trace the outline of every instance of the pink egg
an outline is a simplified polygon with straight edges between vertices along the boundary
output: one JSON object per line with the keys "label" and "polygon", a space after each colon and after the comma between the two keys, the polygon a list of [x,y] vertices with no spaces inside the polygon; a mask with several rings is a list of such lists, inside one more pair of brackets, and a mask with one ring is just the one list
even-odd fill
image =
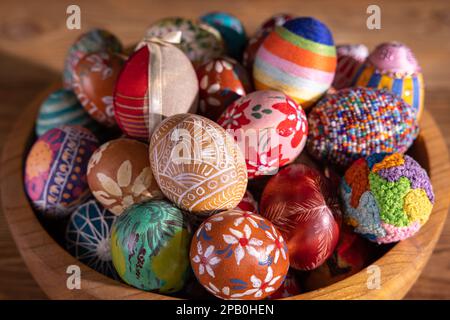
{"label": "pink egg", "polygon": [[396,73],[403,75],[416,73],[421,71],[418,63],[411,50],[404,44],[397,42],[386,42],[388,43],[383,43],[377,46],[367,59],[375,68],[385,72]]}

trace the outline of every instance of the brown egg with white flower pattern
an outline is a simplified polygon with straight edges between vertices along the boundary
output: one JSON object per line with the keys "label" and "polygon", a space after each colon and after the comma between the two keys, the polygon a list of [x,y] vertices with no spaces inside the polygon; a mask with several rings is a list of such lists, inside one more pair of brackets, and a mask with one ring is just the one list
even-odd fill
{"label": "brown egg with white flower pattern", "polygon": [[106,143],[96,150],[90,159],[88,166],[87,180],[92,193],[97,200],[107,209],[116,215],[120,215],[126,209],[134,204],[153,199],[161,199],[163,196],[152,174],[148,157],[148,146],[144,143],[130,139],[120,138]]}

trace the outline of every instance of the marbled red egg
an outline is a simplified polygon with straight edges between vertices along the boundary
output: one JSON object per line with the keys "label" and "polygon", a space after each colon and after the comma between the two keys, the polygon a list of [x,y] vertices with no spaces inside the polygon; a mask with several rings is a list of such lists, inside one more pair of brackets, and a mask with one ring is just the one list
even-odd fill
{"label": "marbled red egg", "polygon": [[198,113],[214,121],[220,116],[227,106],[239,98],[251,92],[251,86],[247,72],[239,63],[232,59],[227,57],[220,57],[209,61],[201,66],[197,69],[197,75],[200,85],[199,96],[200,100]]}
{"label": "marbled red egg", "polygon": [[254,178],[258,176],[275,174],[279,168],[294,161],[304,148],[308,132],[307,119],[302,107],[285,94],[277,91],[265,90],[253,92],[237,100],[226,109],[217,122],[233,135],[245,157],[249,178]]}
{"label": "marbled red egg", "polygon": [[288,271],[289,265],[289,255],[284,241],[279,231],[266,219],[257,214],[247,213],[237,210],[229,210],[214,215],[204,221],[195,234],[192,241],[190,253],[191,265],[198,280],[207,290],[217,297],[223,299],[237,299],[250,300],[263,299],[278,289]]}
{"label": "marbled red egg", "polygon": [[282,170],[276,175],[270,179],[263,192],[260,204],[260,212],[278,228],[286,240],[290,256],[290,264],[292,268],[300,270],[311,270],[320,266],[330,257],[338,242],[341,219],[341,212],[338,198],[329,180],[318,171],[302,164],[292,164]]}

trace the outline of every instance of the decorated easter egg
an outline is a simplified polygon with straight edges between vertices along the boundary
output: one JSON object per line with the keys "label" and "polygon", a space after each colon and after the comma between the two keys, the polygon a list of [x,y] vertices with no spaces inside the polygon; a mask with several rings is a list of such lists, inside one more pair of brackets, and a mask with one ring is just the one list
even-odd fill
{"label": "decorated easter egg", "polygon": [[335,89],[339,89],[346,88],[351,86],[354,79],[356,73],[359,69],[369,54],[368,49],[365,45],[361,44],[351,44],[347,45],[337,45],[336,49],[337,53],[337,65],[335,77],[332,85]]}
{"label": "decorated easter egg", "polygon": [[169,202],[162,200],[154,200],[147,202],[133,205],[117,218],[112,228],[111,235],[111,251],[113,264],[120,277],[128,284],[147,291],[157,291],[161,293],[169,293],[176,292],[182,289],[186,281],[189,269],[189,244],[191,236],[189,226],[183,216],[182,211]]}
{"label": "decorated easter egg", "polygon": [[277,28],[268,35],[258,50],[253,67],[253,77],[256,90],[272,89],[280,91],[288,95],[305,108],[312,106],[330,87],[334,78],[337,60],[336,55],[336,50],[331,32],[323,23],[313,18],[293,18]]}
{"label": "decorated easter egg", "polygon": [[370,54],[363,66],[361,66],[354,78],[353,84],[356,86],[362,86],[376,88],[384,88],[394,93],[400,97],[412,107],[419,119],[423,109],[424,97],[424,85],[423,76],[419,65],[411,50],[403,44],[396,42],[387,42],[379,45]]}
{"label": "decorated easter egg", "polygon": [[247,190],[245,193],[243,198],[240,203],[236,206],[235,210],[240,210],[244,212],[248,212],[246,211],[258,214],[258,204],[257,202],[249,191]]}
{"label": "decorated easter egg", "polygon": [[38,137],[42,135],[47,131],[62,125],[77,125],[85,127],[95,132],[99,131],[99,127],[96,123],[82,107],[73,91],[66,89],[58,89],[50,94],[42,103],[39,110],[36,122],[35,132]]}
{"label": "decorated easter egg", "polygon": [[113,97],[113,93],[116,80],[124,62],[123,57],[115,53],[103,52],[96,52],[84,56],[75,66],[73,77],[73,88],[80,102],[88,113],[98,122],[108,127],[112,127],[117,124],[114,118]]}
{"label": "decorated easter egg", "polygon": [[267,297],[268,299],[272,300],[277,299],[281,299],[297,295],[299,295],[301,292],[300,286],[295,274],[294,271],[289,271],[286,275],[280,287],[273,293]]}
{"label": "decorated easter egg", "polygon": [[125,209],[134,204],[153,199],[161,199],[163,196],[152,174],[148,157],[148,146],[144,143],[134,140],[122,138],[110,141],[104,144],[94,152],[88,164],[87,177],[89,186],[93,195],[103,206],[116,215],[122,214]]}
{"label": "decorated easter egg", "polygon": [[253,92],[237,100],[227,108],[218,120],[219,124],[233,134],[245,157],[249,178],[265,175],[271,175],[277,172],[280,167],[294,161],[304,148],[306,141],[308,129],[307,120],[304,112],[301,107],[288,96],[278,91],[265,90]]}
{"label": "decorated easter egg", "polygon": [[246,35],[244,27],[241,21],[236,17],[228,13],[224,12],[212,12],[200,17],[201,21],[213,27],[219,31],[225,44],[226,51],[227,55],[228,55],[235,59],[240,60],[242,56],[246,43]]}
{"label": "decorated easter egg", "polygon": [[224,53],[224,46],[222,38],[219,32],[215,28],[203,23],[196,23],[188,19],[177,17],[167,18],[157,21],[146,30],[145,39],[158,38],[162,38],[167,35],[176,31],[182,31],[180,43],[177,45],[187,56],[192,63],[197,66],[220,56]]}
{"label": "decorated easter egg", "polygon": [[288,14],[281,13],[275,15],[264,21],[262,25],[258,28],[254,35],[250,38],[245,49],[243,56],[243,66],[252,72],[253,65],[257,51],[267,36],[277,27],[283,25],[287,21],[293,18],[292,16]]}
{"label": "decorated easter egg", "polygon": [[207,219],[199,228],[192,239],[190,253],[191,266],[199,282],[211,293],[220,299],[233,299],[252,300],[263,299],[278,289],[288,271],[289,263],[287,248],[282,236],[270,222],[259,215],[235,210],[230,210],[213,215]]}
{"label": "decorated easter egg", "polygon": [[262,194],[260,205],[260,213],[276,226],[286,240],[290,257],[290,267],[299,270],[313,270],[322,264],[330,257],[338,242],[341,219],[341,214],[338,197],[329,181],[318,171],[301,164],[292,164],[283,169],[269,180]]}
{"label": "decorated easter egg", "polygon": [[222,114],[226,107],[239,98],[251,92],[252,88],[245,69],[234,60],[224,57],[211,60],[197,69],[197,76],[200,84],[199,95],[200,100],[199,105],[199,114],[215,121]]}
{"label": "decorated easter egg", "polygon": [[308,149],[309,153],[316,158],[334,164],[345,167],[361,157],[366,157],[375,153],[388,153],[399,152],[404,153],[412,144],[418,133],[418,125],[416,117],[411,107],[400,98],[386,90],[359,87],[339,90],[336,94],[328,95],[318,103],[308,115],[309,126]]}
{"label": "decorated easter egg", "polygon": [[63,77],[64,87],[68,88],[72,88],[73,84],[73,76],[75,67],[80,59],[84,57],[87,54],[102,51],[120,53],[122,50],[122,45],[119,39],[108,31],[100,29],[92,29],[79,37],[69,49],[65,59]]}
{"label": "decorated easter egg", "polygon": [[114,93],[114,115],[117,123],[124,133],[131,137],[147,141],[157,124],[165,118],[175,114],[190,112],[196,112],[198,100],[198,81],[194,68],[183,52],[173,45],[163,40],[141,42],[141,48],[131,55],[125,64],[117,80]]}
{"label": "decorated easter egg", "polygon": [[115,220],[115,216],[102,207],[94,200],[90,200],[77,208],[70,217],[66,233],[66,246],[68,250],[75,258],[104,275],[114,278],[118,278],[112,263],[110,242],[111,240],[111,229],[112,225]]}
{"label": "decorated easter egg", "polygon": [[86,128],[75,126],[62,126],[48,131],[34,143],[27,157],[25,167],[25,190],[33,205],[42,216],[50,218],[63,218],[69,215],[78,205],[86,200],[89,195],[86,175],[89,158],[98,146],[97,138]]}
{"label": "decorated easter egg", "polygon": [[346,172],[341,184],[340,192],[344,207],[344,219],[346,223],[354,227],[354,231],[362,235],[371,241],[379,243],[388,243],[400,241],[414,235],[428,219],[434,203],[434,194],[430,180],[425,170],[410,156],[395,153],[390,155],[382,154],[377,154],[355,161]]}
{"label": "decorated easter egg", "polygon": [[217,211],[235,208],[243,198],[247,184],[247,175],[244,158],[239,148],[228,133],[216,123],[199,115],[181,114],[167,118],[155,129],[150,142],[150,162],[153,174],[163,194],[180,208],[187,211],[200,214],[217,212]]}

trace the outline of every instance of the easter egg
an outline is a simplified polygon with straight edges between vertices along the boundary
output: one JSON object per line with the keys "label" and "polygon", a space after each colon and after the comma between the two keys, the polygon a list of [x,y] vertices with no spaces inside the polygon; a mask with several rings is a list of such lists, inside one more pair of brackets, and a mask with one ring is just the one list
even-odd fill
{"label": "easter egg", "polygon": [[94,152],[88,164],[87,179],[90,189],[93,195],[101,204],[115,215],[119,215],[131,205],[153,199],[161,199],[163,196],[152,174],[148,157],[148,146],[141,142],[134,140],[122,138],[110,141],[104,144]]}
{"label": "easter egg", "polygon": [[258,212],[258,204],[257,202],[249,191],[247,190],[245,193],[243,198],[240,203],[236,206],[235,210],[240,210],[244,212],[248,211],[257,214]]}
{"label": "easter egg", "polygon": [[356,73],[364,62],[368,55],[369,54],[368,49],[365,45],[361,44],[350,44],[348,45],[337,45],[336,49],[337,53],[337,65],[335,77],[332,85],[335,89],[339,89],[346,88],[351,86],[354,79]]}
{"label": "easter egg", "polygon": [[289,258],[285,243],[282,236],[270,222],[259,215],[235,210],[229,210],[214,215],[207,219],[196,232],[191,242],[190,257],[191,265],[198,280],[209,292],[221,299],[232,299],[253,300],[262,299],[277,290],[288,271],[289,265]]}
{"label": "easter egg", "polygon": [[34,208],[42,215],[47,218],[63,218],[68,216],[78,205],[86,200],[89,195],[86,175],[89,158],[98,146],[97,138],[87,129],[76,126],[62,126],[46,131],[33,145],[27,157],[25,167],[25,190]]}
{"label": "easter egg", "polygon": [[217,122],[224,128],[233,133],[245,157],[249,179],[264,175],[271,175],[277,172],[280,167],[294,161],[304,148],[306,141],[308,129],[307,120],[304,112],[301,107],[285,94],[277,91],[266,90],[253,92],[237,100],[226,109]]}
{"label": "easter egg", "polygon": [[277,227],[286,241],[290,258],[290,267],[299,270],[313,270],[322,264],[330,257],[338,242],[341,219],[341,214],[338,197],[329,181],[318,171],[301,164],[292,164],[283,169],[269,180],[262,194],[260,205],[260,213]]}
{"label": "easter egg", "polygon": [[181,211],[171,203],[163,200],[154,200],[147,202],[133,205],[117,218],[111,230],[111,251],[113,264],[121,279],[134,287],[148,291],[156,291],[162,293],[169,293],[176,292],[182,289],[186,281],[189,269],[189,244],[191,236],[189,227]]}
{"label": "easter egg", "polygon": [[147,41],[140,44],[141,48],[131,55],[125,64],[117,80],[114,93],[114,115],[117,123],[124,133],[131,137],[147,141],[157,124],[165,118],[175,114],[190,112],[196,112],[198,100],[198,81],[194,68],[183,52],[169,42],[159,41]]}
{"label": "easter egg", "polygon": [[50,94],[42,103],[39,110],[36,122],[35,131],[38,137],[42,135],[49,130],[64,125],[77,125],[85,127],[95,132],[100,130],[96,123],[82,107],[73,91],[66,89],[58,89]]}
{"label": "easter egg", "polygon": [[309,127],[309,134],[307,146],[309,153],[317,159],[326,161],[333,164],[345,167],[361,157],[366,157],[375,153],[388,153],[399,152],[404,153],[412,144],[418,133],[418,124],[414,113],[410,106],[397,96],[385,90],[359,87],[355,88],[342,89],[335,94],[328,95],[317,104],[308,115]]}
{"label": "easter egg", "polygon": [[201,66],[197,70],[197,76],[200,84],[199,95],[199,114],[215,121],[222,114],[226,107],[239,98],[251,92],[252,88],[245,69],[234,60],[224,57],[214,59]]}
{"label": "easter egg", "polygon": [[113,93],[116,80],[124,62],[123,57],[115,53],[103,52],[98,52],[85,55],[75,66],[73,77],[73,88],[80,102],[88,113],[98,122],[108,127],[112,127],[117,124],[114,118],[113,99]]}
{"label": "easter egg", "polygon": [[394,93],[400,97],[411,106],[419,119],[423,109],[424,97],[424,83],[421,69],[415,57],[410,49],[406,45],[396,42],[387,42],[379,45],[371,52],[364,65],[360,67],[354,78],[353,85],[376,88],[384,88]]}
{"label": "easter egg", "polygon": [[179,17],[175,17],[171,18],[165,18],[156,22],[147,29],[145,35],[145,39],[157,38],[161,38],[173,32],[178,31],[182,31],[180,43],[177,45],[187,56],[192,63],[197,66],[220,56],[224,53],[224,46],[222,38],[219,32],[215,28],[203,23],[196,23],[191,20]]}
{"label": "easter egg", "polygon": [[200,21],[205,23],[213,27],[218,30],[222,37],[225,44],[226,50],[227,55],[228,55],[235,59],[240,60],[242,56],[246,43],[246,35],[244,27],[241,21],[236,17],[228,13],[224,12],[212,12],[207,14],[200,17]]}
{"label": "easter egg", "polygon": [[79,37],[69,49],[65,59],[63,75],[64,88],[72,88],[73,84],[73,76],[75,67],[80,59],[84,57],[87,54],[102,51],[120,53],[122,50],[122,45],[119,39],[108,31],[100,29],[92,29]]}
{"label": "easter egg", "polygon": [[313,18],[297,18],[289,20],[281,26],[275,28],[266,38],[258,50],[255,59],[253,70],[254,85],[257,90],[271,89],[280,91],[288,95],[305,108],[312,106],[330,87],[334,78],[337,60],[336,55],[336,50],[331,32],[323,23]]}
{"label": "easter egg", "polygon": [[112,263],[110,246],[111,236],[111,229],[112,225],[115,220],[115,216],[102,207],[94,200],[90,200],[77,208],[70,217],[66,233],[66,246],[69,252],[77,259],[97,271],[107,276],[114,278],[118,278]]}
{"label": "easter egg", "polygon": [[268,299],[272,300],[277,299],[281,299],[297,295],[299,295],[301,292],[300,286],[295,274],[293,271],[289,271],[286,275],[280,287],[273,293],[267,297]]}
{"label": "easter egg", "polygon": [[255,33],[249,40],[245,49],[243,56],[243,66],[251,71],[252,69],[256,54],[259,48],[265,39],[277,26],[281,26],[287,21],[293,18],[291,15],[287,14],[280,13],[273,16],[268,19],[259,27]]}
{"label": "easter egg", "polygon": [[396,242],[412,236],[426,223],[432,210],[434,202],[434,194],[430,180],[425,170],[410,156],[395,153],[390,155],[382,154],[375,154],[366,158],[362,158],[354,162],[346,172],[341,184],[340,190],[342,201],[344,205],[344,221],[354,227],[354,231],[362,235],[371,241],[379,243],[387,243]]}
{"label": "easter egg", "polygon": [[244,196],[247,184],[247,175],[244,158],[239,148],[228,133],[216,123],[199,115],[181,114],[167,118],[155,129],[150,142],[150,162],[153,174],[163,194],[171,201],[184,210],[200,214],[235,208]]}

